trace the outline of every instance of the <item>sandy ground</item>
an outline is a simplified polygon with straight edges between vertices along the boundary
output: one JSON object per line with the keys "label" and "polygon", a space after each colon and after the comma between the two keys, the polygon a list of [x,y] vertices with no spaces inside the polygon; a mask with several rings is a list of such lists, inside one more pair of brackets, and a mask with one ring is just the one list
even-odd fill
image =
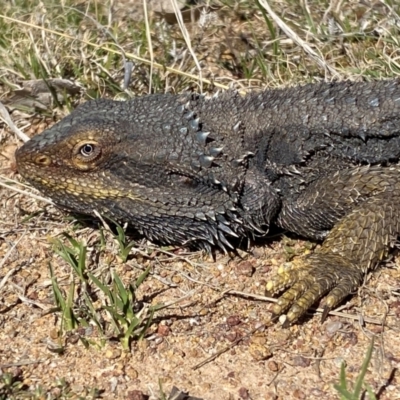
{"label": "sandy ground", "polygon": [[[278,323],[270,325],[269,303],[227,292],[231,290],[262,295],[265,283],[280,263],[285,261],[289,250],[301,253],[304,249],[304,242],[277,237],[250,249],[249,255],[232,258],[218,254],[215,262],[200,253],[186,253],[176,250],[173,255],[164,254],[153,246],[148,259],[134,252],[126,264],[118,260],[116,247],[109,234],[106,251],[99,253],[96,247],[100,240],[99,230],[93,228],[71,229],[74,225],[66,220],[67,214],[30,197],[1,188],[0,229],[1,284],[0,317],[1,369],[21,377],[23,383],[31,388],[38,385],[57,393],[56,380],[64,377],[73,392],[80,393],[95,387],[103,391],[103,398],[126,398],[137,389],[154,400],[158,398],[160,381],[167,394],[173,385],[195,396],[208,399],[336,398],[333,383],[337,382],[342,361],[346,361],[348,378],[353,383],[359,371],[372,336],[376,335],[375,350],[366,380],[375,391],[382,391],[381,399],[400,399],[398,367],[400,362],[400,342],[399,329],[400,303],[398,299],[400,272],[397,260],[373,274],[358,295],[349,300],[344,311],[355,318],[331,316],[322,325],[318,315],[312,315],[300,324],[283,330]],[[67,292],[72,278],[70,268],[53,250],[48,237],[56,237],[65,231],[88,244],[88,269],[116,270],[127,282],[134,281],[144,268],[151,265],[151,276],[139,287],[138,299],[146,304],[166,303],[183,298],[180,302],[157,314],[145,340],[134,343],[130,352],[123,352],[118,341],[103,340],[95,328],[81,329],[67,336],[58,337],[59,314],[48,313],[54,304],[48,263],[52,265],[61,287]],[[200,368],[193,369],[198,364],[230,344],[231,349]],[[10,161],[2,158],[1,169],[17,179]],[[80,335],[93,343],[87,350],[79,340]],[[15,139],[9,134],[6,146],[14,147]],[[56,354],[61,342],[65,349],[62,354]],[[142,249],[148,249],[149,244],[142,241]],[[256,327],[260,330],[248,336]],[[236,346],[235,341],[242,337]]]}
{"label": "sandy ground", "polygon": [[[110,234],[106,233],[106,248],[99,250],[101,238],[99,229],[78,224],[70,219],[68,214],[30,196],[0,186],[0,374],[9,373],[22,388],[20,393],[29,393],[34,398],[53,398],[70,393],[70,398],[96,398],[93,389],[98,388],[103,399],[160,399],[160,385],[167,396],[174,386],[196,397],[211,400],[240,399],[335,399],[339,396],[332,386],[339,381],[340,366],[344,361],[349,382],[355,382],[372,337],[375,341],[373,356],[365,380],[381,400],[400,399],[400,274],[399,259],[395,257],[378,271],[369,275],[364,286],[344,304],[342,316],[331,316],[321,325],[319,314],[310,314],[298,324],[286,329],[270,321],[270,302],[242,294],[263,295],[265,284],[292,252],[303,254],[309,244],[294,238],[279,236],[251,245],[248,253],[231,257],[216,253],[215,260],[201,253],[189,253],[182,249],[161,249],[143,240],[138,241],[127,262],[123,263],[118,256],[118,249]],[[112,271],[117,271],[126,283],[134,281],[146,267],[151,267],[150,275],[137,291],[137,299],[142,306],[180,301],[157,313],[144,340],[132,343],[131,351],[123,351],[118,340],[103,334],[93,325],[60,335],[60,312],[54,312],[55,304],[49,268],[50,263],[60,287],[67,294],[73,280],[77,281],[68,264],[54,252],[51,238],[60,237],[64,231],[88,245],[87,269],[101,273],[106,281]],[[13,158],[13,151],[22,144],[5,125],[0,123],[1,146],[0,169],[3,179],[11,178],[20,181]],[[48,119],[26,116],[18,120],[36,127],[27,131],[31,136],[51,123]],[[225,348],[223,353],[202,366],[198,365]],[[81,338],[91,343],[86,349]]]}

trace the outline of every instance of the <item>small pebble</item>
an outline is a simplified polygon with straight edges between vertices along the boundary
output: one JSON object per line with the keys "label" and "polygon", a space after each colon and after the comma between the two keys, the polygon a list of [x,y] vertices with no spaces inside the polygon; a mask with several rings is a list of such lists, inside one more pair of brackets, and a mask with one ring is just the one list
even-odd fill
{"label": "small pebble", "polygon": [[255,269],[251,262],[249,261],[241,261],[236,267],[236,268],[238,275],[240,275],[250,277],[253,275]]}
{"label": "small pebble", "polygon": [[326,331],[329,336],[333,336],[337,331],[343,328],[343,324],[339,321],[330,321],[332,322],[328,322],[325,327],[326,329]]}
{"label": "small pebble", "polygon": [[249,390],[247,388],[241,387],[238,392],[240,399],[246,400],[250,399]]}
{"label": "small pebble", "polygon": [[228,317],[226,321],[227,325],[230,327],[236,326],[240,324],[241,323],[241,319],[237,315],[233,315],[233,316]]}
{"label": "small pebble", "polygon": [[267,364],[269,370],[273,372],[275,372],[279,371],[279,364],[277,362],[270,360]]}
{"label": "small pebble", "polygon": [[157,331],[158,335],[162,336],[163,337],[168,336],[170,332],[170,328],[168,326],[160,324],[158,327]]}
{"label": "small pebble", "polygon": [[262,361],[272,356],[272,353],[268,346],[256,343],[251,343],[249,347],[249,352],[252,357],[255,361]]}
{"label": "small pebble", "polygon": [[295,356],[293,359],[293,365],[296,366],[303,367],[307,367],[311,364],[311,360],[302,356]]}
{"label": "small pebble", "polygon": [[147,400],[148,398],[148,396],[144,395],[142,391],[138,390],[130,390],[132,391],[128,391],[127,396],[127,400]]}

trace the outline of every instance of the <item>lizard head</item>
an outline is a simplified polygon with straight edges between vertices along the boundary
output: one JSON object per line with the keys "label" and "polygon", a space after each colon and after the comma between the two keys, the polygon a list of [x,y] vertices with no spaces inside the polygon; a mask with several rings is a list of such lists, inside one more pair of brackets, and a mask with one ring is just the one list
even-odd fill
{"label": "lizard head", "polygon": [[[238,236],[239,222],[232,226],[225,213],[234,213],[235,208],[229,194],[194,173],[186,164],[183,137],[175,138],[159,131],[167,128],[160,121],[160,117],[152,116],[150,111],[156,108],[144,105],[138,100],[133,113],[124,109],[121,103],[102,100],[86,103],[51,128],[33,138],[16,151],[17,169],[25,179],[60,206],[76,212],[93,215],[95,211],[107,217],[131,224],[149,238],[163,242],[183,244],[201,242],[213,245],[220,243],[221,247],[228,244],[225,236]],[[176,117],[168,117],[168,110],[158,110],[168,120],[173,121]]]}
{"label": "lizard head", "polygon": [[121,137],[117,131],[118,127],[107,124],[100,120],[89,119],[81,123],[72,125],[63,123],[57,125],[30,140],[16,152],[16,156],[18,171],[37,188],[50,197],[58,204],[79,210],[85,207],[84,204],[91,203],[96,199],[117,196],[121,191],[111,185],[105,186],[105,181],[100,178],[101,172],[112,159],[114,150],[117,150]]}
{"label": "lizard head", "polygon": [[[227,157],[223,156],[220,146],[204,150],[207,134],[201,131],[192,111],[187,114],[175,96],[163,96],[161,102],[159,96],[146,96],[125,103],[103,100],[86,103],[51,128],[27,142],[16,153],[17,166],[21,175],[58,205],[76,212],[93,215],[95,211],[112,219],[129,223],[151,240],[182,245],[193,244],[208,248],[216,245],[224,249],[230,246],[231,239],[255,230],[265,222],[263,200],[260,195],[265,189],[256,190],[257,177],[248,180],[252,185],[245,185],[246,168],[241,168],[239,174],[224,167]],[[221,166],[211,167],[211,160],[219,156]],[[257,214],[257,223],[249,216],[254,210]],[[248,196],[250,206],[241,203]],[[231,176],[234,183],[227,181],[227,175]]]}

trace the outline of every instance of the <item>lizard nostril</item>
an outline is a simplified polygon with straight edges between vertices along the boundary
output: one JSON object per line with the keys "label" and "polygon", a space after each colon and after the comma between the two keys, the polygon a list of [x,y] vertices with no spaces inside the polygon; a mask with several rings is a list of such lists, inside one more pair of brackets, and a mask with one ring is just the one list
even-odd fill
{"label": "lizard nostril", "polygon": [[51,164],[51,158],[49,156],[45,155],[40,155],[36,157],[35,160],[36,163],[43,166],[47,166]]}

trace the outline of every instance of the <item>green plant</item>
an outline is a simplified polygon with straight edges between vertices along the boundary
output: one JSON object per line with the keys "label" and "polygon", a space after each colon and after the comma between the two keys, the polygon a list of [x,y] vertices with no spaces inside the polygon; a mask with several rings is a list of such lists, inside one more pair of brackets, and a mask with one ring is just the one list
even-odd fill
{"label": "green plant", "polygon": [[334,384],[335,389],[339,392],[341,396],[341,400],[357,400],[361,399],[362,394],[364,386],[369,396],[369,400],[376,400],[376,397],[372,390],[370,386],[364,382],[365,377],[372,355],[374,344],[374,338],[372,338],[371,343],[368,349],[362,365],[361,370],[354,385],[352,392],[348,389],[349,385],[347,380],[345,366],[344,361],[341,366],[340,377],[340,384]]}
{"label": "green plant", "polygon": [[[112,275],[112,281],[110,285],[104,282],[92,272],[88,271],[86,266],[87,248],[85,244],[74,239],[69,234],[63,234],[72,246],[68,246],[58,239],[51,239],[56,253],[71,266],[73,275],[78,277],[79,291],[73,278],[65,295],[60,287],[51,265],[49,265],[53,292],[57,308],[62,314],[61,330],[70,331],[82,326],[87,327],[92,321],[104,335],[109,335],[110,333],[106,322],[101,322],[100,314],[104,311],[108,314],[111,326],[111,335],[115,335],[120,341],[124,349],[128,349],[132,340],[138,340],[143,338],[152,320],[153,315],[161,306],[156,306],[141,310],[137,314],[134,310],[136,301],[135,291],[143,282],[149,274],[150,268],[146,269],[137,279],[134,284],[124,285],[118,274],[114,271]],[[102,305],[96,308],[92,299],[97,287],[104,295]],[[124,246],[122,250],[127,256],[131,245],[125,246],[126,237],[122,228],[118,227],[119,239]],[[87,347],[88,342],[81,337],[81,339]],[[85,300],[78,302],[79,298]]]}
{"label": "green plant", "polygon": [[155,306],[147,309],[143,309],[136,314],[134,310],[134,304],[136,300],[135,291],[142,283],[148,275],[150,268],[148,268],[139,276],[134,285],[130,284],[126,286],[123,284],[119,276],[115,273],[113,274],[112,285],[110,288],[89,272],[89,277],[104,294],[107,300],[107,304],[102,307],[106,310],[111,318],[111,322],[114,328],[114,330],[124,349],[129,349],[132,338],[138,340],[143,338],[147,330],[150,325],[155,311],[163,306]]}
{"label": "green plant", "polygon": [[122,262],[126,262],[129,254],[131,250],[134,246],[135,244],[133,241],[129,242],[128,241],[124,230],[119,224],[115,223],[117,232],[117,235],[114,235],[115,238],[119,245],[119,256],[121,257],[122,261]]}

